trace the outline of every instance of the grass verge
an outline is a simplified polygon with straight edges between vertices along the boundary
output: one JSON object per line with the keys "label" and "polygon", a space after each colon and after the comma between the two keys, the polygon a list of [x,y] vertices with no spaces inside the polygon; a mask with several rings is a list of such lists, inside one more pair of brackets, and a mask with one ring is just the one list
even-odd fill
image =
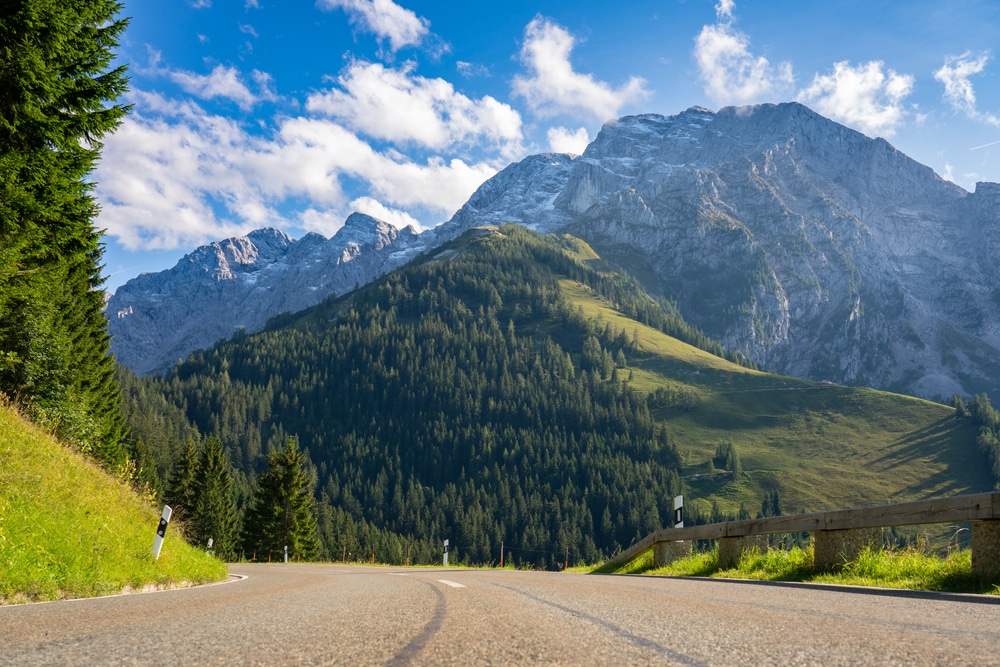
{"label": "grass verge", "polygon": [[96,596],[149,587],[166,587],[219,581],[227,576],[226,565],[187,544],[169,529],[158,561],[152,559],[151,548],[159,518],[157,511],[123,484],[111,477],[90,460],[64,446],[22,418],[14,409],[0,402],[0,604]]}
{"label": "grass verge", "polygon": [[748,551],[735,569],[719,570],[717,549],[691,555],[660,568],[653,567],[651,550],[631,561],[618,567],[598,566],[591,569],[593,573],[640,574],[659,576],[693,576],[771,581],[791,581],[930,591],[972,593],[1000,595],[1000,585],[982,580],[972,573],[971,550],[956,550],[944,557],[912,547],[894,550],[865,550],[857,561],[846,564],[838,571],[818,573],[813,570],[813,549],[794,547],[790,550]]}

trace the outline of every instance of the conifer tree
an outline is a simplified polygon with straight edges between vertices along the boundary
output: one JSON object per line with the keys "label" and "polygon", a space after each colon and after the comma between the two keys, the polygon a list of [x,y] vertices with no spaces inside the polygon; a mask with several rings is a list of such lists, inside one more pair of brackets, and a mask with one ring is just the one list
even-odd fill
{"label": "conifer tree", "polygon": [[17,398],[55,426],[61,435],[115,470],[123,470],[129,453],[123,442],[123,420],[103,310],[100,233],[93,227],[98,208],[92,196],[93,184],[86,181],[98,158],[103,137],[115,129],[129,109],[114,103],[127,87],[124,67],[110,68],[114,50],[127,22],[116,18],[122,4],[113,0],[10,0],[0,4],[0,391]]}
{"label": "conifer tree", "polygon": [[171,506],[175,520],[185,522],[193,517],[196,503],[196,491],[199,463],[199,453],[194,441],[189,438],[186,443],[183,455],[177,461],[171,476],[164,498],[167,505]]}
{"label": "conifer tree", "polygon": [[244,544],[247,554],[256,554],[257,560],[282,559],[287,545],[289,559],[313,560],[318,552],[317,524],[312,511],[313,501],[312,484],[305,470],[306,460],[294,437],[289,437],[284,448],[272,452],[268,458],[269,469],[260,476],[257,483],[251,505],[244,522],[245,532]]}
{"label": "conifer tree", "polygon": [[236,554],[237,534],[237,510],[233,495],[233,485],[230,464],[226,456],[220,438],[211,435],[203,444],[198,467],[194,491],[195,499],[192,520],[195,544],[208,548],[209,539],[213,540],[212,551],[223,560],[232,560]]}

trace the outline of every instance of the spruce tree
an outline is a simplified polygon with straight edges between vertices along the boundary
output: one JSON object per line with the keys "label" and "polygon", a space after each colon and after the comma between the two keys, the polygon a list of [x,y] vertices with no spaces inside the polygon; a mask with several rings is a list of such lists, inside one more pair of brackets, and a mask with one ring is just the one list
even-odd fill
{"label": "spruce tree", "polygon": [[210,436],[203,445],[198,467],[194,491],[195,499],[192,521],[195,543],[207,548],[209,539],[213,540],[212,551],[223,560],[231,560],[235,557],[237,548],[237,510],[233,495],[233,485],[230,464],[223,449],[221,441],[217,436]]}
{"label": "spruce tree", "polygon": [[127,22],[116,18],[122,5],[114,0],[10,0],[0,4],[0,390],[26,404],[32,412],[53,424],[61,435],[114,470],[123,471],[129,453],[123,442],[123,420],[103,309],[100,233],[93,226],[98,209],[92,195],[93,184],[86,181],[99,156],[102,138],[116,128],[129,109],[114,103],[127,86],[124,67],[110,68],[114,50]]}
{"label": "spruce tree", "polygon": [[[177,461],[172,472],[168,486],[164,496],[165,503],[172,507],[174,519],[183,523],[187,521],[193,517],[196,503],[196,489],[199,471],[199,453],[194,440],[189,438],[186,443],[183,455]],[[187,532],[191,533],[193,527],[189,527]],[[193,538],[193,534],[189,534],[189,539]]]}
{"label": "spruce tree", "polygon": [[244,520],[244,545],[247,554],[256,554],[257,560],[279,560],[283,558],[286,545],[290,559],[313,560],[318,554],[317,524],[312,510],[313,502],[312,484],[305,470],[305,456],[299,449],[295,438],[289,437],[284,448],[272,452],[268,458],[269,468],[258,480],[250,508]]}

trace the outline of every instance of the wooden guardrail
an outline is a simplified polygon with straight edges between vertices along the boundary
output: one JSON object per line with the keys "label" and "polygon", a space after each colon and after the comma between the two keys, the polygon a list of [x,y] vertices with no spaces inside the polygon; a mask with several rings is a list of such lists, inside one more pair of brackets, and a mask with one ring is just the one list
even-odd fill
{"label": "wooden guardrail", "polygon": [[815,534],[815,563],[820,569],[855,559],[860,550],[874,541],[884,527],[973,521],[973,570],[985,576],[1000,578],[1000,492],[994,492],[870,507],[800,514],[658,530],[642,539],[611,559],[608,564],[623,564],[654,548],[654,563],[663,565],[683,554],[685,545],[690,549],[690,540],[720,539],[720,567],[733,566],[737,563],[723,563],[723,557],[737,560],[745,549],[767,545],[759,537],[773,534],[811,532]]}

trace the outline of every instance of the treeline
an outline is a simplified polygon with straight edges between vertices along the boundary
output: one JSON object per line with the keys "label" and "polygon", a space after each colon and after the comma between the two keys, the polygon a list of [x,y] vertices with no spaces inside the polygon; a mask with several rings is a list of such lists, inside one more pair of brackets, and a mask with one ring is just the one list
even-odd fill
{"label": "treeline", "polygon": [[124,379],[134,432],[157,455],[156,470],[168,468],[176,446],[155,439],[157,424],[178,435],[191,426],[222,439],[236,472],[252,485],[267,459],[293,436],[300,444],[316,487],[316,514],[322,550],[331,557],[374,553],[378,561],[433,562],[440,558],[440,542],[449,538],[460,561],[482,563],[498,560],[501,540],[520,562],[551,568],[565,559],[594,561],[672,521],[672,497],[680,492],[679,457],[667,431],[653,420],[645,397],[632,392],[625,380],[631,337],[582,316],[560,292],[559,279],[568,275],[588,285],[611,281],[568,257],[554,240],[511,226],[495,237],[460,240],[444,254],[396,272],[344,299],[333,299],[299,315],[273,322],[265,333],[238,336],[208,352],[195,353],[168,378]]}
{"label": "treeline", "polygon": [[979,427],[979,431],[976,442],[993,477],[995,489],[1000,490],[1000,413],[993,407],[987,394],[975,395],[967,406],[961,397],[957,395],[953,396],[951,403],[956,409],[957,417],[971,419]]}
{"label": "treeline", "polygon": [[116,128],[129,109],[114,103],[127,87],[124,66],[112,68],[113,51],[127,24],[116,16],[121,6],[113,0],[67,0],[63,2],[33,2],[18,0],[0,5],[0,200],[0,392],[21,405],[27,414],[85,453],[89,453],[121,478],[132,478],[131,457],[124,440],[124,424],[103,308],[100,232],[94,226],[97,210],[88,178],[98,160],[102,138]]}

